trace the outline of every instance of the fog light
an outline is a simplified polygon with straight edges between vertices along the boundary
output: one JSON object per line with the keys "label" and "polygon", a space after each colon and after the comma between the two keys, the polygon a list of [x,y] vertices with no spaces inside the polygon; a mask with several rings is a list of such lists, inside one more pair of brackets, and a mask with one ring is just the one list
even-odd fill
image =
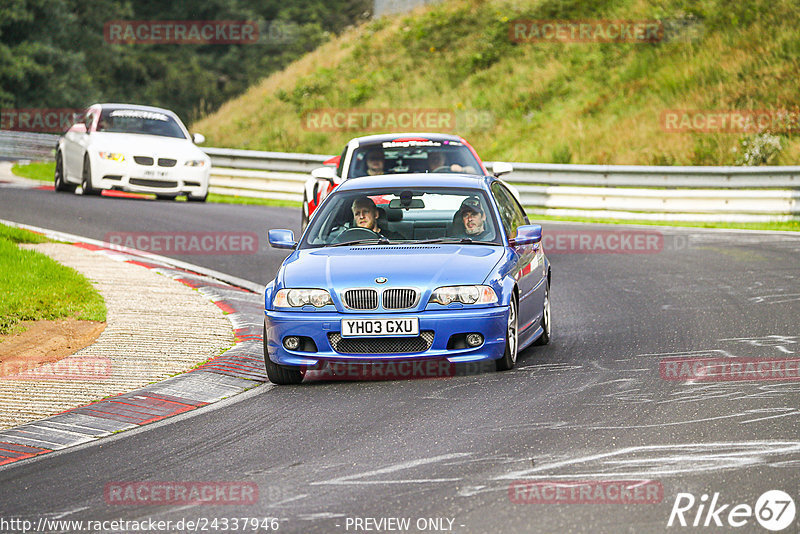
{"label": "fog light", "polygon": [[482,344],[484,339],[482,335],[478,333],[471,333],[466,336],[466,340],[467,344],[471,347],[476,347]]}
{"label": "fog light", "polygon": [[288,350],[297,350],[300,345],[300,338],[296,336],[289,336],[283,339],[283,343],[284,347]]}

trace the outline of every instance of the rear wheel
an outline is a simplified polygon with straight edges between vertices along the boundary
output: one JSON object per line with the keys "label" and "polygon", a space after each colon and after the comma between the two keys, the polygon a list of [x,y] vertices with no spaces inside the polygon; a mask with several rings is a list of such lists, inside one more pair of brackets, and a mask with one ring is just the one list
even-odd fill
{"label": "rear wheel", "polygon": [[496,370],[501,371],[509,370],[514,367],[517,359],[518,345],[518,325],[517,304],[516,300],[512,297],[509,308],[506,337],[506,344],[504,354],[502,358],[496,360]]}
{"label": "rear wheel", "polygon": [[63,157],[60,151],[56,153],[56,163],[54,179],[54,188],[56,192],[74,192],[76,188],[76,185],[66,182],[64,174]]}
{"label": "rear wheel", "polygon": [[549,290],[550,286],[548,281],[545,287],[545,292],[543,310],[541,324],[543,332],[539,338],[535,341],[534,345],[548,345],[551,339],[551,320],[550,303]]}
{"label": "rear wheel", "polygon": [[82,195],[87,196],[99,196],[103,192],[99,189],[92,188],[91,167],[90,161],[87,154],[84,158],[84,163],[83,167],[81,187],[82,187]]}
{"label": "rear wheel", "polygon": [[305,374],[304,370],[276,364],[270,360],[267,348],[267,339],[266,330],[264,326],[262,338],[265,366],[268,378],[273,383],[279,385],[292,385],[299,384],[303,379]]}

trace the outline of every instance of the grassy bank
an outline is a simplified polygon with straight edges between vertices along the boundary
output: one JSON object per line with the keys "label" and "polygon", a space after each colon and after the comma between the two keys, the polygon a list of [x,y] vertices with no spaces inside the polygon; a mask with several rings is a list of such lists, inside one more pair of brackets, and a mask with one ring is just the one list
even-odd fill
{"label": "grassy bank", "polygon": [[[800,97],[794,82],[800,74],[800,11],[793,0],[730,2],[723,0],[683,1],[592,0],[581,2],[558,0],[452,0],[415,10],[412,15],[382,18],[349,31],[266,79],[192,127],[205,133],[211,146],[297,152],[338,153],[349,138],[371,132],[357,129],[329,132],[309,127],[304,114],[318,109],[447,109],[466,120],[470,113],[488,112],[489,120],[474,126],[456,121],[453,130],[467,137],[485,160],[594,164],[727,165],[739,163],[756,138],[750,133],[667,132],[661,114],[668,110],[800,110]],[[511,42],[508,24],[517,19],[546,20],[666,20],[669,38],[653,43],[597,43]],[[795,164],[800,158],[800,139],[795,132],[777,134],[780,149],[772,149],[758,163]]]}
{"label": "grassy bank", "polygon": [[86,278],[73,269],[63,266],[41,253],[18,248],[17,243],[39,243],[48,241],[43,236],[21,229],[0,225],[0,271],[3,275],[0,279],[0,335],[12,333],[20,322],[71,317],[82,320],[106,321],[106,308],[103,299]]}

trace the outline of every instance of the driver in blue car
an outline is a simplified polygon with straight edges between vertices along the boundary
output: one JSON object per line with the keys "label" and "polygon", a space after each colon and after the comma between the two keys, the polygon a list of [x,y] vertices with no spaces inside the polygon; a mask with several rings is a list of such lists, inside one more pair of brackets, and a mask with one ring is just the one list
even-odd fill
{"label": "driver in blue car", "polygon": [[355,227],[365,228],[391,240],[399,240],[406,239],[400,234],[387,229],[380,229],[379,224],[380,212],[373,200],[366,196],[362,196],[355,199],[352,205],[352,209]]}
{"label": "driver in blue car", "polygon": [[458,233],[460,237],[466,237],[475,241],[490,240],[494,238],[494,233],[486,224],[486,216],[484,212],[479,197],[472,196],[467,198],[463,201],[457,214],[457,220],[460,220],[463,225],[463,232],[460,228]]}

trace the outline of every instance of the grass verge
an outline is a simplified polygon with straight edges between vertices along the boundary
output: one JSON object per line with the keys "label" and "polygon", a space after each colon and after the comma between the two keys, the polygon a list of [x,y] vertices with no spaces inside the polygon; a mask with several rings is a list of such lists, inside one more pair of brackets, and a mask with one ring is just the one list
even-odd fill
{"label": "grass verge", "polygon": [[50,320],[71,317],[81,320],[106,321],[106,310],[104,300],[85,277],[73,269],[62,265],[42,253],[18,248],[17,243],[39,243],[49,241],[42,236],[26,230],[0,225],[0,271],[3,275],[0,279],[0,336],[18,331],[20,321]]}
{"label": "grass verge", "polygon": [[50,182],[54,180],[55,162],[32,162],[22,165],[15,163],[12,167],[12,173],[21,177],[41,181]]}

